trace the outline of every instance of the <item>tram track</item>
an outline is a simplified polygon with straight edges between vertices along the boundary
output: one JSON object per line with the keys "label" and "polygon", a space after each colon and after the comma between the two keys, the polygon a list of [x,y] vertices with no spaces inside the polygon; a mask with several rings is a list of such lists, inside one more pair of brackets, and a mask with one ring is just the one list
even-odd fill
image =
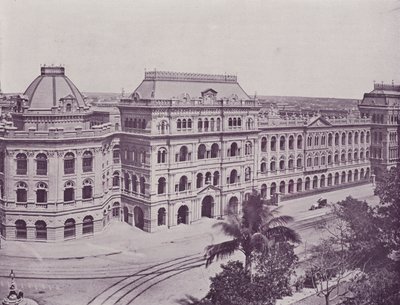
{"label": "tram track", "polygon": [[[204,257],[198,253],[194,255],[185,256],[150,266],[128,276],[127,276],[108,287],[92,298],[86,305],[104,305],[125,304],[129,304],[146,291],[155,285],[176,275],[204,265]],[[130,296],[131,300],[125,300]],[[151,282],[155,280],[155,283]]]}

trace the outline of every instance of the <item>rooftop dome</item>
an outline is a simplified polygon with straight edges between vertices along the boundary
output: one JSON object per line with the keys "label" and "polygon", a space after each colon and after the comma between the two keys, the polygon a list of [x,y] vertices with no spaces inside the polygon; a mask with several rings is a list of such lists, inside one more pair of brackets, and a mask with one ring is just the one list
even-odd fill
{"label": "rooftop dome", "polygon": [[41,75],[39,76],[29,85],[24,94],[27,97],[28,101],[27,105],[28,111],[43,111],[48,112],[55,108],[63,109],[66,112],[79,112],[80,110],[87,109],[83,96],[81,93],[67,76],[65,76],[65,67],[56,66],[54,67],[41,67]]}

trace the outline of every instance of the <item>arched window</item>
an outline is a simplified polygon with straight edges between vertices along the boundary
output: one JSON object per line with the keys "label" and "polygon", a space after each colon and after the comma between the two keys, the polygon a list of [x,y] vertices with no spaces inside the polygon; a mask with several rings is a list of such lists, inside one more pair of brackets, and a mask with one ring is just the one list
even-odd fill
{"label": "arched window", "polygon": [[265,199],[267,196],[267,186],[266,184],[262,184],[261,187],[261,198]]}
{"label": "arched window", "polygon": [[16,238],[19,239],[26,239],[27,237],[27,229],[26,222],[23,220],[18,220],[15,222],[16,232]]}
{"label": "arched window", "polygon": [[129,173],[124,173],[124,189],[125,191],[129,191],[130,189],[130,181],[131,183]]}
{"label": "arched window", "polygon": [[328,157],[328,165],[331,165],[333,162],[332,158],[332,154],[333,153],[329,152]]}
{"label": "arched window", "polygon": [[219,118],[217,118],[217,131],[220,131],[221,129],[221,119]]}
{"label": "arched window", "polygon": [[328,146],[332,146],[333,144],[333,136],[330,132],[328,135]]}
{"label": "arched window", "polygon": [[140,192],[143,196],[145,193],[145,183],[146,181],[144,177],[141,177],[140,180]]}
{"label": "arched window", "polygon": [[358,132],[355,132],[354,139],[354,144],[358,144],[359,140],[359,136]]}
{"label": "arched window", "polygon": [[237,126],[239,126],[240,128],[241,124],[241,119],[240,116],[237,120]]}
{"label": "arched window", "polygon": [[177,126],[178,132],[182,127],[181,119],[178,119],[177,122]]}
{"label": "arched window", "polygon": [[352,143],[352,134],[350,131],[348,134],[348,144],[351,145]]}
{"label": "arched window", "polygon": [[40,220],[39,220],[35,222],[35,225],[36,239],[41,240],[47,240],[47,226],[45,222]]}
{"label": "arched window", "polygon": [[205,118],[204,120],[204,124],[203,128],[204,126],[204,131],[207,132],[209,131],[209,122],[207,118]]}
{"label": "arched window", "polygon": [[272,197],[276,192],[276,184],[274,181],[271,185],[270,190],[270,196]]}
{"label": "arched window", "polygon": [[313,189],[317,188],[318,186],[318,178],[319,177],[315,176],[313,178]]}
{"label": "arched window", "polygon": [[344,133],[342,133],[342,136],[341,145],[346,145],[346,134]]}
{"label": "arched window", "polygon": [[83,183],[82,194],[82,199],[91,199],[93,196],[93,182],[89,179],[85,179]]}
{"label": "arched window", "polygon": [[[339,183],[340,176],[338,172],[336,172],[335,175],[334,180],[334,184],[336,185],[340,184]],[[328,182],[328,187],[330,184],[329,183],[329,179]]]}
{"label": "arched window", "polygon": [[120,149],[119,145],[115,145],[113,148],[113,162],[117,164],[120,163]]}
{"label": "arched window", "polygon": [[68,152],[64,157],[64,174],[73,174],[75,171],[75,158],[73,153],[72,152]]}
{"label": "arched window", "polygon": [[146,121],[144,118],[142,121],[141,127],[142,129],[146,129]]}
{"label": "arched window", "polygon": [[303,140],[301,135],[298,135],[297,140],[297,147],[298,149],[302,149],[303,145]]}
{"label": "arched window", "polygon": [[326,165],[326,157],[327,156],[323,155],[321,157],[321,165]]}
{"label": "arched window", "polygon": [[314,166],[318,166],[319,164],[319,158],[320,157],[316,156],[314,158]]}
{"label": "arched window", "polygon": [[168,129],[168,123],[164,120],[162,120],[159,125],[158,127],[159,129],[160,134],[164,134],[167,133]]}
{"label": "arched window", "polygon": [[179,153],[179,157],[178,160],[181,161],[188,161],[188,148],[186,146],[182,146],[180,149]]}
{"label": "arched window", "polygon": [[281,136],[280,139],[280,150],[285,150],[286,146],[286,140],[285,136]]}
{"label": "arched window", "polygon": [[363,145],[365,137],[364,131],[362,131],[361,134],[360,139],[360,143],[362,143]]}
{"label": "arched window", "polygon": [[66,106],[66,112],[71,112],[72,110],[72,105],[69,103],[67,103]]}
{"label": "arched window", "polygon": [[290,169],[294,169],[294,161],[293,156],[291,156],[288,161],[288,168]]}
{"label": "arched window", "polygon": [[184,190],[188,189],[188,178],[186,176],[182,176],[179,181],[179,185],[178,190],[181,191],[186,191]]}
{"label": "arched window", "polygon": [[233,127],[236,127],[237,125],[237,119],[235,118],[233,118]]}
{"label": "arched window", "polygon": [[279,169],[282,170],[280,171],[285,170],[285,160],[281,158],[279,162]]}
{"label": "arched window", "polygon": [[219,154],[219,145],[217,143],[213,143],[215,144],[212,144],[211,149],[211,158],[217,158]]}
{"label": "arched window", "polygon": [[43,153],[41,153],[36,156],[36,174],[39,175],[47,175],[47,156]]}
{"label": "arched window", "polygon": [[279,191],[281,194],[285,194],[285,191],[286,185],[284,181],[281,181],[279,185]]}
{"label": "arched window", "polygon": [[205,159],[207,155],[207,153],[206,146],[204,144],[200,144],[198,148],[198,157],[199,161],[201,159]]}
{"label": "arched window", "polygon": [[71,181],[67,181],[64,185],[64,202],[70,202],[75,200],[74,195],[74,183]]}
{"label": "arched window", "polygon": [[229,179],[229,184],[237,183],[238,181],[238,175],[236,170],[234,169],[233,169],[230,174]]}
{"label": "arched window", "polygon": [[145,151],[141,151],[140,156],[141,160],[139,161],[143,164],[146,164],[146,153]]}
{"label": "arched window", "polygon": [[167,152],[165,148],[161,148],[158,150],[157,157],[157,163],[166,163]]}
{"label": "arched window", "polygon": [[307,167],[311,167],[312,165],[312,160],[311,156],[308,156],[307,159]]}
{"label": "arched window", "polygon": [[294,148],[294,138],[292,134],[290,137],[289,135],[289,140],[288,144],[289,146],[289,150],[293,150]]}
{"label": "arched window", "polygon": [[215,122],[214,118],[211,118],[210,121],[210,131],[214,131],[215,129]]}
{"label": "arched window", "polygon": [[113,187],[119,187],[120,185],[120,176],[118,171],[115,171],[113,174]]}
{"label": "arched window", "polygon": [[112,215],[113,217],[118,219],[120,214],[120,206],[119,202],[114,202],[112,208]]}
{"label": "arched window", "polygon": [[353,175],[351,170],[349,170],[348,173],[347,180],[348,182],[352,182],[352,177]]}
{"label": "arched window", "polygon": [[298,178],[297,181],[296,186],[296,190],[297,192],[301,192],[302,190],[302,183],[303,183],[301,178]]}
{"label": "arched window", "polygon": [[196,186],[197,188],[201,188],[203,185],[203,175],[202,173],[198,173],[196,177]]}
{"label": "arched window", "polygon": [[93,169],[93,156],[91,152],[89,151],[85,151],[83,155],[82,166],[83,172],[91,172]]}
{"label": "arched window", "polygon": [[250,155],[252,154],[252,146],[251,142],[246,142],[245,147],[245,155],[249,156]]}
{"label": "arched window", "polygon": [[314,139],[314,144],[315,146],[319,146],[319,137],[317,134]]}
{"label": "arched window", "polygon": [[64,238],[71,238],[76,236],[76,227],[75,220],[71,218],[67,220],[66,220],[64,224]]}
{"label": "arched window", "polygon": [[248,166],[245,170],[245,181],[250,181],[251,179],[251,168],[249,167]]}
{"label": "arched window", "polygon": [[236,142],[233,142],[230,147],[230,156],[238,156],[239,154],[239,150],[238,146]]}
{"label": "arched window", "polygon": [[211,184],[211,176],[212,178],[211,172],[206,172],[205,177],[205,183],[206,185]]}
{"label": "arched window", "polygon": [[84,217],[82,227],[82,233],[83,235],[88,234],[93,234],[94,230],[94,224],[93,217],[89,215]]}
{"label": "arched window", "polygon": [[198,131],[201,132],[203,128],[203,123],[201,118],[199,118],[198,121]]}
{"label": "arched window", "polygon": [[324,146],[326,145],[326,138],[325,133],[323,136],[322,134],[321,141],[321,145]]}
{"label": "arched window", "polygon": [[312,146],[312,137],[310,136],[308,136],[307,141],[307,145],[308,147]]}
{"label": "arched window", "polygon": [[16,201],[20,203],[24,203],[27,202],[27,190],[28,188],[26,183],[24,182],[19,182],[17,183],[16,196]]}
{"label": "arched window", "polygon": [[189,118],[187,123],[187,127],[188,129],[192,129],[192,119]]}
{"label": "arched window", "polygon": [[262,160],[261,164],[260,165],[260,169],[261,173],[266,173],[267,171],[267,165],[265,161],[266,160]]}
{"label": "arched window", "polygon": [[294,182],[293,180],[289,180],[288,185],[288,193],[293,193],[294,191]]}
{"label": "arched window", "polygon": [[275,170],[276,172],[276,163],[275,159],[272,159],[270,163],[270,171],[274,172]]}
{"label": "arched window", "polygon": [[138,180],[136,175],[132,175],[132,192],[137,193],[137,190]]}
{"label": "arched window", "polygon": [[338,146],[339,144],[339,133],[335,133],[335,146]]}
{"label": "arched window", "polygon": [[366,136],[366,143],[368,144],[370,141],[370,135],[369,131],[367,131]]}
{"label": "arched window", "polygon": [[213,185],[215,186],[219,185],[219,180],[220,174],[219,176],[219,171],[215,171],[213,175]]}
{"label": "arched window", "polygon": [[346,162],[346,156],[344,152],[342,152],[341,157],[341,162]]}
{"label": "arched window", "polygon": [[36,186],[36,203],[46,203],[47,201],[47,193],[48,189],[47,184],[43,182],[39,182]]}
{"label": "arched window", "polygon": [[19,175],[26,175],[27,173],[27,158],[26,154],[22,153],[18,153],[16,157],[17,163],[17,169],[16,174]]}
{"label": "arched window", "polygon": [[276,138],[274,135],[271,139],[270,145],[271,147],[271,151],[276,151]]}
{"label": "arched window", "polygon": [[301,168],[303,166],[302,162],[302,158],[303,157],[299,156],[297,158],[296,164],[297,168]]}
{"label": "arched window", "polygon": [[266,152],[267,150],[267,139],[266,137],[262,137],[261,142],[261,150],[262,152]]}

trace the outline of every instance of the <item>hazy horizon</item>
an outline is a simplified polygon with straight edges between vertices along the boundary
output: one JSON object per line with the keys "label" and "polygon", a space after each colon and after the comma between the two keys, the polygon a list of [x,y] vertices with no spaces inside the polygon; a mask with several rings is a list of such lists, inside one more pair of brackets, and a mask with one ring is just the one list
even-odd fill
{"label": "hazy horizon", "polygon": [[145,69],[214,74],[235,74],[244,90],[250,95],[286,96],[348,98],[361,99],[364,93],[373,90],[373,81],[390,83],[394,81],[400,84],[400,1],[329,1],[229,1],[225,0],[205,1],[183,0],[154,1],[95,1],[3,0],[0,5],[0,52],[0,79],[3,92],[23,92],[34,78],[40,75],[40,65],[63,64],[66,69],[66,74],[82,92],[121,92],[123,87],[126,94],[130,94],[142,81]]}

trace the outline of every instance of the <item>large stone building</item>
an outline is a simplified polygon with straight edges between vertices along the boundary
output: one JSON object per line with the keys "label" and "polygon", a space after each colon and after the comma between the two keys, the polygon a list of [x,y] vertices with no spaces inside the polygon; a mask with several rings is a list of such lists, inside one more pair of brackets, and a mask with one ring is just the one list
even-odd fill
{"label": "large stone building", "polygon": [[3,120],[0,132],[1,235],[6,239],[40,240],[54,241],[75,238],[103,230],[110,221],[123,221],[149,232],[183,223],[188,224],[203,217],[219,217],[225,215],[228,209],[239,212],[240,204],[254,188],[267,200],[276,201],[295,196],[368,182],[370,178],[370,144],[371,121],[354,113],[346,117],[337,118],[325,116],[282,116],[274,109],[263,109],[255,98],[250,98],[237,82],[236,76],[195,74],[153,71],[145,73],[145,78],[129,98],[122,98],[118,106],[120,113],[111,115],[87,105],[81,93],[65,75],[63,67],[42,67],[40,76],[32,82],[24,94],[14,98],[12,120]]}

